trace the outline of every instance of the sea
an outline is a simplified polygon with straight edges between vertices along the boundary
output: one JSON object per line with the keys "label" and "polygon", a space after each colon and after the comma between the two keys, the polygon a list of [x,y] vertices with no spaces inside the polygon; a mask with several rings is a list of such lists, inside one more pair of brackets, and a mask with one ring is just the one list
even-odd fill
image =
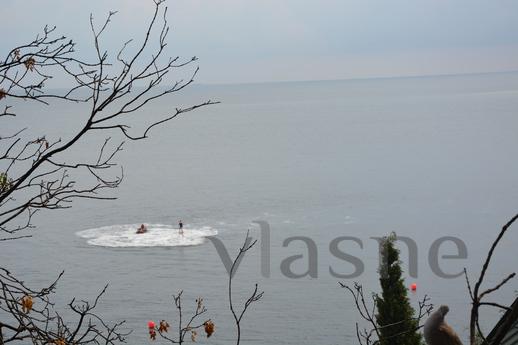
{"label": "sea", "polygon": [[[63,162],[95,161],[105,138],[111,137],[106,150],[125,140],[123,148],[113,159],[119,164],[103,174],[108,177],[123,176],[121,187],[100,194],[115,200],[75,200],[68,209],[42,211],[34,216],[31,238],[0,243],[0,263],[35,289],[47,286],[64,270],[53,298],[56,310],[68,316],[67,305],[73,298],[91,301],[108,284],[96,310],[108,324],[124,321],[121,329],[132,333],[125,338],[128,344],[150,344],[147,321],[167,320],[175,328],[179,320],[172,296],[182,291],[183,320],[194,312],[199,297],[208,311],[199,320],[212,319],[217,331],[208,339],[199,331],[198,344],[235,344],[236,330],[228,300],[229,262],[236,257],[248,234],[256,244],[244,254],[232,279],[232,294],[235,310],[240,313],[256,285],[264,297],[249,306],[242,318],[242,344],[278,345],[283,344],[356,344],[356,324],[365,328],[351,294],[339,284],[362,284],[369,306],[372,294],[380,292],[378,239],[393,233],[405,240],[398,241],[405,286],[416,284],[416,291],[407,291],[414,308],[425,295],[434,306],[445,304],[451,308],[445,320],[459,333],[464,343],[468,343],[470,300],[463,268],[473,285],[477,278],[490,246],[504,224],[518,212],[518,72],[468,75],[222,85],[194,84],[178,93],[157,99],[139,112],[123,117],[131,133],[138,134],[149,123],[184,108],[210,100],[221,102],[189,112],[151,130],[146,140],[130,141],[116,131],[89,133],[59,159]],[[52,140],[70,138],[87,119],[88,105],[54,102],[49,106],[26,102],[17,105],[17,118],[2,121],[2,133],[28,127],[26,132]],[[490,264],[483,287],[491,288],[518,268],[518,223],[503,237]],[[515,278],[487,299],[509,306],[517,296],[518,284]],[[483,307],[481,314],[482,328],[488,333],[503,312]],[[80,185],[89,180],[86,173],[69,171],[70,178]],[[141,236],[134,233],[143,222],[150,230]],[[178,221],[184,222],[184,235],[178,233]]]}

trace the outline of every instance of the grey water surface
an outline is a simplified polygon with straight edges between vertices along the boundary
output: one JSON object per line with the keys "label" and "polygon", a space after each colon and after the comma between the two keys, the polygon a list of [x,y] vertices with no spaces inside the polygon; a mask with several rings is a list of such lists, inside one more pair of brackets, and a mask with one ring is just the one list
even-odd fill
{"label": "grey water surface", "polygon": [[[464,276],[451,279],[440,278],[429,266],[429,250],[434,241],[447,235],[462,239],[468,250],[467,259],[439,259],[440,268],[451,275],[467,267],[473,280],[478,273],[488,248],[502,225],[518,211],[518,73],[413,78],[230,85],[196,85],[179,95],[162,98],[130,121],[136,131],[148,120],[177,108],[210,99],[222,102],[184,115],[152,131],[149,140],[127,143],[117,159],[125,169],[122,187],[109,193],[116,201],[77,201],[72,209],[40,213],[35,219],[34,238],[0,244],[0,263],[36,287],[50,282],[61,270],[65,270],[56,295],[57,309],[64,308],[71,297],[91,298],[109,282],[109,287],[98,310],[109,321],[127,320],[130,344],[148,344],[146,321],[166,319],[173,323],[177,317],[170,295],[184,289],[184,309],[194,308],[197,296],[203,296],[209,317],[216,323],[216,333],[209,339],[199,336],[198,343],[231,344],[235,336],[227,298],[228,273],[211,241],[205,240],[201,245],[182,247],[107,247],[91,245],[76,232],[100,227],[144,223],[175,225],[181,218],[188,228],[212,227],[233,257],[249,229],[258,242],[245,258],[235,277],[235,300],[241,304],[257,282],[265,297],[252,306],[243,321],[243,344],[354,344],[357,315],[351,298],[337,283],[361,281],[367,291],[380,291],[377,277],[378,247],[373,237],[395,233],[412,238],[418,245],[418,277],[407,277],[406,284],[417,283],[417,292],[409,295],[414,304],[427,293],[435,305],[448,304],[451,311],[447,318],[466,343],[469,302]],[[24,104],[18,108],[26,116],[10,123],[13,130],[20,121],[29,119],[31,130],[45,132],[49,138],[67,137],[86,117],[83,106],[59,104],[42,111],[40,106]],[[513,229],[504,240],[487,276],[489,287],[517,268],[518,229]],[[302,255],[290,269],[300,275],[308,269],[308,248],[300,239],[283,246],[283,242],[291,236],[308,236],[316,245],[317,277],[287,278],[281,270],[281,262],[294,255]],[[355,279],[336,278],[330,273],[353,274],[356,267],[330,253],[330,241],[341,236],[355,236],[363,245],[348,240],[340,244],[341,250],[362,260],[365,270]],[[66,158],[94,157],[102,139],[98,134],[86,137]],[[260,267],[268,262],[260,255],[267,249],[255,220],[267,221],[271,227],[269,275],[265,277]],[[508,305],[514,300],[518,285],[515,281],[497,294],[494,300]],[[488,331],[501,314],[487,309],[483,324]],[[457,249],[450,241],[441,246],[440,255],[456,255]],[[404,271],[408,272],[407,248],[401,246]],[[111,133],[112,141],[123,140],[117,133]]]}

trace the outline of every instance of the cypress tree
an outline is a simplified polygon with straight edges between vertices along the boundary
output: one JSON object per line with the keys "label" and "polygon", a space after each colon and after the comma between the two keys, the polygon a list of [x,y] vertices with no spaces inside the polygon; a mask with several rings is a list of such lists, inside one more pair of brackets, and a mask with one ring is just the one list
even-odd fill
{"label": "cypress tree", "polygon": [[414,316],[414,311],[410,304],[402,275],[401,263],[399,259],[399,251],[395,246],[396,236],[393,232],[390,236],[386,237],[382,240],[380,248],[381,260],[379,274],[382,291],[381,295],[375,295],[378,313],[376,319],[379,329],[380,341],[380,345],[417,345],[422,344],[422,338],[418,330],[418,321]]}

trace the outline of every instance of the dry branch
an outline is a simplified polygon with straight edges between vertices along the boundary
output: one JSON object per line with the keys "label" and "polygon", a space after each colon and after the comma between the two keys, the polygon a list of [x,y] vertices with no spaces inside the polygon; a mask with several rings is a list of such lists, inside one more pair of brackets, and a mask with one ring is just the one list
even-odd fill
{"label": "dry branch", "polygon": [[465,268],[464,271],[466,281],[468,289],[472,302],[472,306],[470,316],[470,345],[476,345],[478,341],[477,337],[481,337],[485,344],[486,340],[479,323],[479,312],[480,306],[490,306],[504,309],[508,308],[497,303],[481,301],[483,298],[501,288],[508,282],[515,277],[516,273],[511,273],[495,286],[482,291],[481,288],[491,261],[497,247],[502,238],[513,224],[518,218],[518,213],[503,226],[490,248],[487,255],[478,278],[474,285],[472,286],[469,280],[468,274]]}
{"label": "dry branch", "polygon": [[[110,12],[106,19],[98,26],[91,15],[90,21],[96,59],[88,62],[74,55],[75,43],[64,36],[55,37],[55,28],[44,27],[43,33],[30,42],[13,48],[0,62],[0,102],[9,103],[19,99],[49,104],[53,99],[65,102],[81,102],[89,104],[89,108],[83,120],[84,124],[67,139],[57,138],[53,139],[42,136],[31,138],[25,128],[7,133],[2,133],[6,125],[2,123],[0,133],[0,234],[0,240],[23,237],[15,233],[32,227],[31,219],[35,212],[42,209],[57,209],[70,207],[70,202],[78,197],[101,200],[114,198],[105,195],[104,191],[118,187],[124,178],[123,169],[117,169],[116,155],[123,149],[124,142],[114,143],[110,139],[113,134],[121,134],[124,139],[135,141],[147,138],[156,126],[163,125],[181,115],[202,107],[218,103],[210,100],[186,107],[176,107],[154,120],[149,120],[142,131],[131,131],[131,122],[147,105],[165,96],[177,93],[193,83],[199,69],[195,67],[186,80],[176,78],[173,73],[194,63],[198,58],[166,57],[167,38],[169,29],[163,0],[155,0],[153,15],[146,30],[145,37],[136,47],[136,53],[127,56],[126,49],[135,40],[128,40],[119,51],[113,54],[103,48],[102,38],[116,12]],[[91,142],[86,144],[98,145],[96,157],[89,161],[79,158],[71,162],[65,160],[64,155],[90,132],[106,132],[106,139],[101,145]],[[67,90],[61,93],[46,89],[45,83],[58,73],[67,76],[75,83]],[[18,115],[11,104],[6,104],[0,114],[0,121],[5,122]],[[81,187],[74,178],[82,170],[90,175],[93,182]]]}

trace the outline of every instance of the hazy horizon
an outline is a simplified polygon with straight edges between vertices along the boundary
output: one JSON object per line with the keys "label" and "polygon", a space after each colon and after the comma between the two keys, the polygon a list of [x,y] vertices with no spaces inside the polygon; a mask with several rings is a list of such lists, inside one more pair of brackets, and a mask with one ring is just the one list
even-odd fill
{"label": "hazy horizon", "polygon": [[402,75],[362,77],[341,78],[329,79],[311,79],[289,80],[273,80],[241,82],[197,82],[192,85],[209,86],[243,85],[266,84],[300,83],[336,82],[355,81],[362,81],[390,79],[435,78],[452,77],[475,76],[518,73],[518,69],[516,70],[507,70],[497,71],[477,72],[455,73],[449,73],[443,74],[439,73],[435,74],[409,75]]}
{"label": "hazy horizon", "polygon": [[[252,0],[244,2],[233,0],[167,0],[168,18],[171,29],[167,54],[171,56],[199,57],[200,72],[196,81],[205,84],[230,84],[287,81],[334,80],[502,72],[518,70],[518,20],[518,4],[510,1],[491,2],[482,0],[449,2],[427,0],[413,1],[399,0],[391,2],[347,0],[299,1],[289,0],[281,2]],[[153,1],[115,0],[108,3],[99,1],[86,2],[48,1],[45,6],[34,0],[21,1],[7,0],[3,2],[3,22],[5,27],[13,29],[0,41],[0,49],[4,54],[15,45],[33,38],[45,24],[56,25],[58,34],[64,34],[77,42],[77,53],[83,58],[90,57],[93,48],[88,15],[93,14],[96,23],[100,24],[110,10],[118,11],[106,33],[103,47],[116,50],[129,38],[140,40],[153,11]]]}

